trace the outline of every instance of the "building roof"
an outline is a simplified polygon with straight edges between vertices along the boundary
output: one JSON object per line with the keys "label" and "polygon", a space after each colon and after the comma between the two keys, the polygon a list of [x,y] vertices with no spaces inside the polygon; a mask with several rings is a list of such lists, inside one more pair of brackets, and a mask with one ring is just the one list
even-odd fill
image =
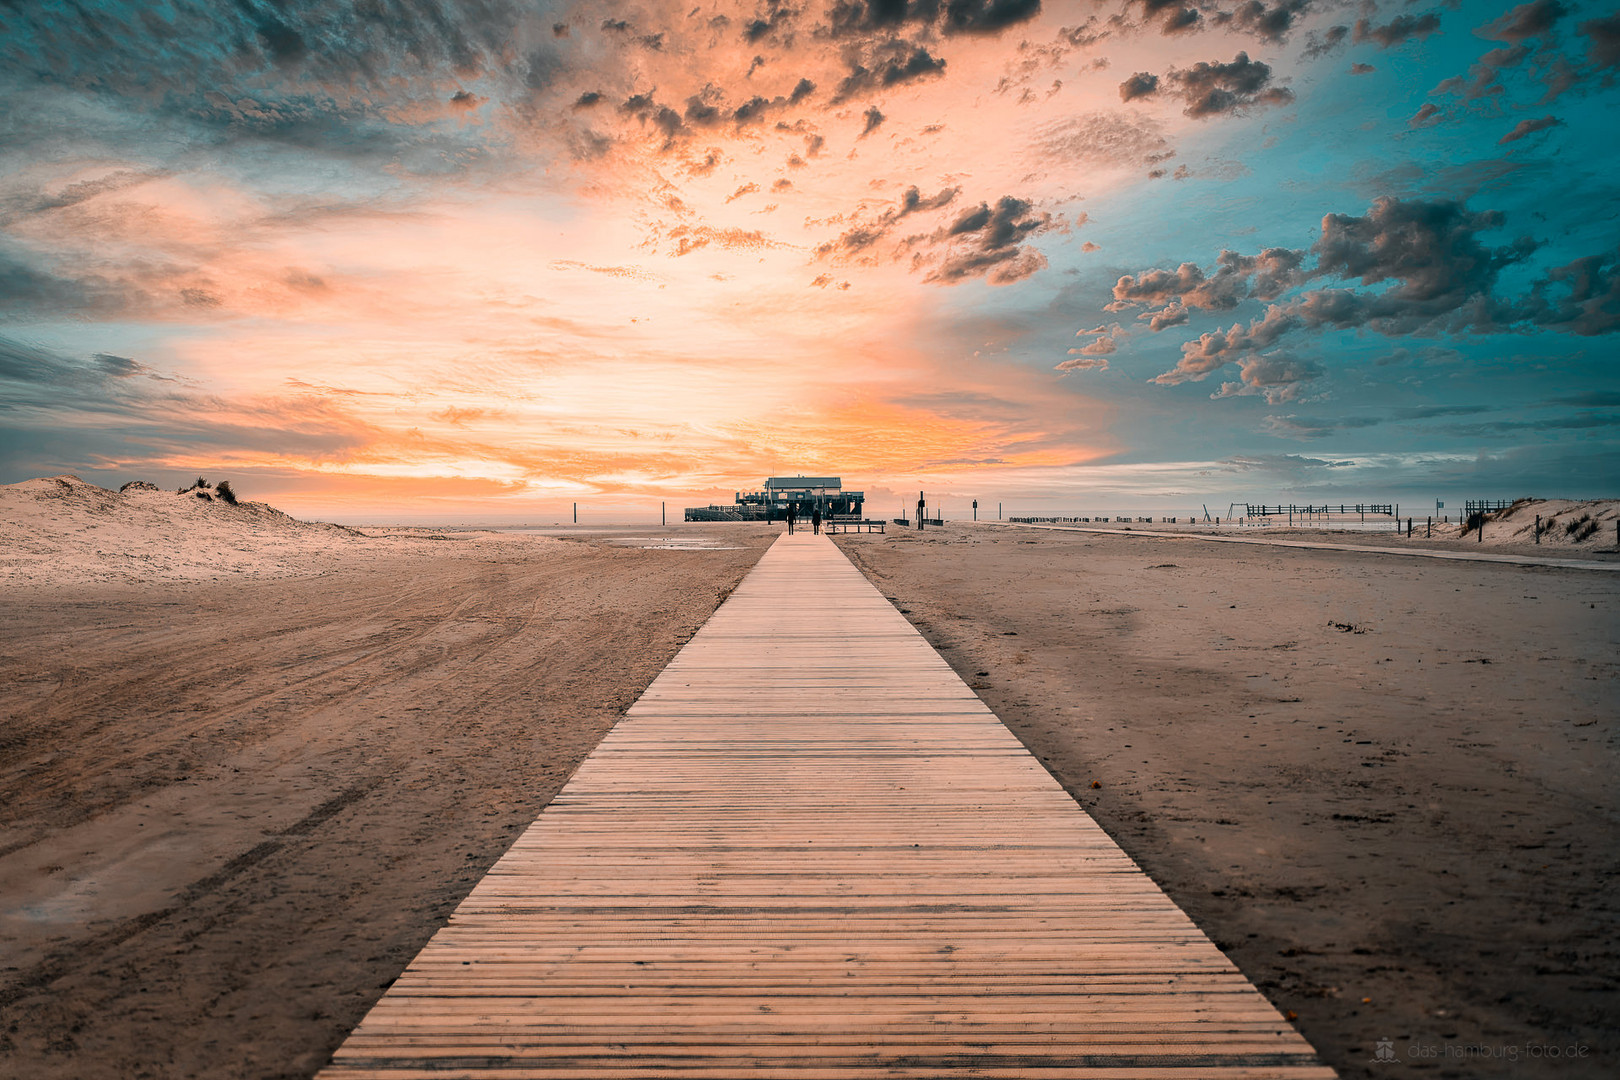
{"label": "building roof", "polygon": [[841,488],[841,477],[770,477],[765,480],[765,487],[772,490],[789,489],[820,488]]}

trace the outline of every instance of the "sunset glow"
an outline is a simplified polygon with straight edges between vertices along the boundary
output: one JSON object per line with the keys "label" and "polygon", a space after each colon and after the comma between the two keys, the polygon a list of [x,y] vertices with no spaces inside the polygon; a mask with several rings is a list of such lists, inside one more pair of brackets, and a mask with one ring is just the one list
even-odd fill
{"label": "sunset glow", "polygon": [[382,5],[33,5],[0,15],[6,110],[0,154],[0,364],[5,482],[68,470],[102,483],[225,474],[248,496],[314,514],[545,514],[578,500],[615,504],[723,497],[781,471],[839,474],[878,497],[926,485],[948,499],[1015,497],[1030,505],[1197,505],[1200,499],[1611,494],[1616,482],[1620,231],[1610,210],[1620,21],[1593,4],[1197,4],[977,2],[446,4],[402,0]]}

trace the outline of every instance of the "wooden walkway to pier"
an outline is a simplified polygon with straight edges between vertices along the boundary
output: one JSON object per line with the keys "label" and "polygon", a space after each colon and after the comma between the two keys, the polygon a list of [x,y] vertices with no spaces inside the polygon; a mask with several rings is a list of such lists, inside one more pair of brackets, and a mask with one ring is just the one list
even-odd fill
{"label": "wooden walkway to pier", "polygon": [[561,793],[473,891],[342,1046],[321,1078],[520,1077],[853,1078],[857,1077],[1332,1078],[1302,1038],[1076,804],[918,634],[827,539],[803,533],[779,541],[582,765]]}

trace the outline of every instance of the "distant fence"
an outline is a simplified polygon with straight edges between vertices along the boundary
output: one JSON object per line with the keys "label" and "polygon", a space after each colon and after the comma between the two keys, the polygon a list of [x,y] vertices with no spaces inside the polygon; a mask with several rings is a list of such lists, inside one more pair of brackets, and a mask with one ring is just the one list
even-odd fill
{"label": "distant fence", "polygon": [[[1183,519],[1176,517],[1126,516],[1075,516],[1071,517],[1055,516],[1013,516],[1006,519],[1009,523],[1038,524],[1112,523],[1157,523],[1175,524],[1182,523]],[[1197,519],[1190,517],[1184,519],[1186,523],[1192,523]]]}
{"label": "distant fence", "polygon": [[1245,509],[1244,516],[1251,517],[1284,516],[1327,516],[1335,513],[1345,516],[1352,514],[1364,516],[1368,514],[1388,516],[1397,516],[1395,504],[1386,504],[1292,505],[1283,505],[1241,504]]}

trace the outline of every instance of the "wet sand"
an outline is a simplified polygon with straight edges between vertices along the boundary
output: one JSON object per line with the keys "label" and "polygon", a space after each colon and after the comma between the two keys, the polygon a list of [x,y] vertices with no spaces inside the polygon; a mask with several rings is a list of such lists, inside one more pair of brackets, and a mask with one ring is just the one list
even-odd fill
{"label": "wet sand", "polygon": [[1298,1026],[1343,1076],[1388,1076],[1393,1066],[1373,1060],[1384,1038],[1402,1066],[1451,1077],[1608,1077],[1620,1070],[1620,708],[1620,575],[1340,552],[951,524],[941,531],[838,537],[839,543],[1111,834]]}
{"label": "wet sand", "polygon": [[566,540],[513,536],[426,540],[416,530],[301,555],[268,577],[7,588],[0,596],[0,1077],[13,1078],[310,1077],[456,905],[775,537],[774,528],[683,527],[680,536],[713,535],[732,550],[643,549],[618,538],[669,536],[668,530],[626,530]]}

